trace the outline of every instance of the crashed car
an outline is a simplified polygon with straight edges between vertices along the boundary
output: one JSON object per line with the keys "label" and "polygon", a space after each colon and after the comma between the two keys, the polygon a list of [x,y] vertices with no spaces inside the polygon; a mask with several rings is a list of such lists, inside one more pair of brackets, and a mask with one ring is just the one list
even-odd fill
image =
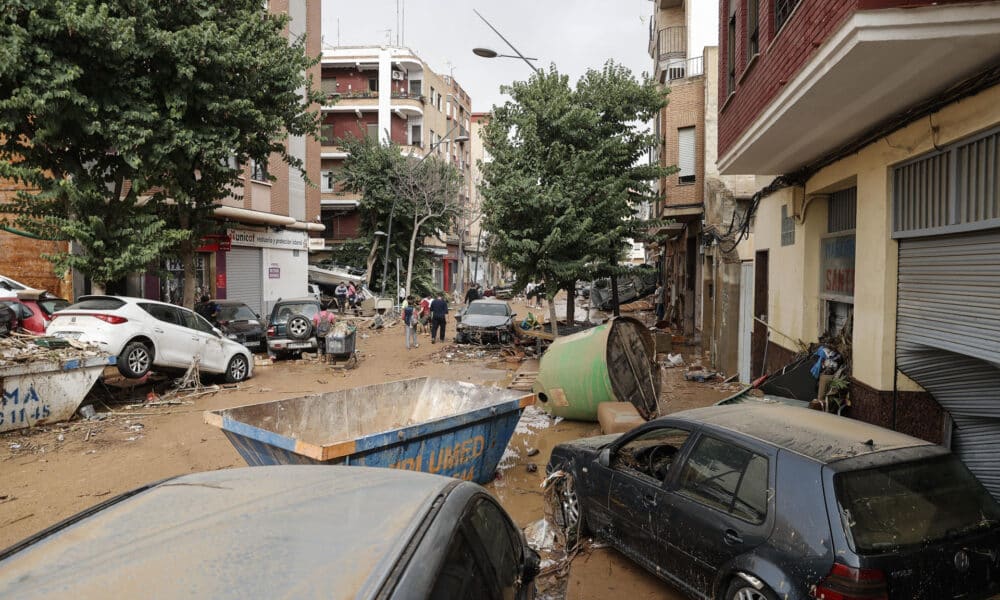
{"label": "crashed car", "polygon": [[592,532],[650,571],[694,597],[730,600],[822,599],[895,600],[990,597],[1000,591],[1000,506],[958,458],[940,446],[880,427],[818,411],[784,405],[758,403],[693,409],[651,421],[625,434],[583,439],[555,446],[548,468],[556,519],[574,536]]}
{"label": "crashed car", "polygon": [[233,300],[210,300],[217,306],[218,310],[215,319],[218,327],[227,338],[242,344],[253,352],[261,352],[265,350],[265,330],[261,318],[244,302]]}
{"label": "crashed car", "polygon": [[513,334],[513,320],[516,315],[506,302],[495,300],[474,300],[468,308],[456,316],[456,343],[481,344],[506,344],[511,341]]}
{"label": "crashed car", "polygon": [[266,345],[268,354],[276,359],[282,358],[304,352],[315,352],[320,348],[313,326],[313,317],[320,313],[322,309],[319,301],[311,297],[280,299],[273,305],[266,332]]}
{"label": "crashed car", "polygon": [[148,485],[103,502],[0,553],[0,598],[314,598],[401,599],[423,598],[531,600],[540,560],[510,518],[485,489],[476,484],[442,476],[385,468],[295,465],[254,467],[189,474]]}

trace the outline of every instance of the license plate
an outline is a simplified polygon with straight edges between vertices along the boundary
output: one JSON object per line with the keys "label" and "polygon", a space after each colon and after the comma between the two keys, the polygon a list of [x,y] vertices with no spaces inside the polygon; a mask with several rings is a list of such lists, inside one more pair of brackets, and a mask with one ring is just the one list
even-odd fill
{"label": "license plate", "polygon": [[243,344],[247,347],[257,347],[260,345],[260,341],[247,341]]}
{"label": "license plate", "polygon": [[298,342],[296,343],[290,343],[286,346],[290,349],[312,348],[312,344],[307,342]]}

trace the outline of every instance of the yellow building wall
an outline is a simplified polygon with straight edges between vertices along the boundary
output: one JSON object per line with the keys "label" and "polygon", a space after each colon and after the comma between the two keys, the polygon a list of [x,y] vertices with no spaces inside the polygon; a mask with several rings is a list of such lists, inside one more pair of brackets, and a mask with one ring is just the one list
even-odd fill
{"label": "yellow building wall", "polygon": [[[891,238],[891,172],[894,165],[959,140],[1000,123],[1000,90],[999,86],[947,106],[928,118],[923,118],[822,169],[809,179],[804,190],[805,197],[832,192],[856,184],[858,191],[854,328],[852,371],[854,378],[876,389],[888,390],[893,388],[895,356],[897,261],[897,242]],[[821,330],[819,291],[819,252],[821,236],[825,233],[827,214],[824,200],[809,203],[805,223],[796,223],[795,245],[786,247],[780,245],[781,205],[788,204],[790,212],[796,188],[788,188],[762,200],[755,225],[754,240],[756,249],[770,249],[770,322],[777,330],[807,342],[816,341]],[[917,391],[922,389],[900,373],[896,384],[901,391]],[[783,345],[789,343],[778,335],[773,341]]]}

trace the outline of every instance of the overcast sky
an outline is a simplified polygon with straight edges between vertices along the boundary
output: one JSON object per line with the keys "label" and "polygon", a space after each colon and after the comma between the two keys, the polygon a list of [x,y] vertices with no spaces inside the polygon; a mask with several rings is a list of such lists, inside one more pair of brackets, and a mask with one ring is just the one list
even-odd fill
{"label": "overcast sky", "polygon": [[[397,4],[404,4],[405,23],[402,44],[413,50],[439,74],[452,74],[471,96],[474,112],[484,112],[505,100],[498,89],[501,84],[526,78],[532,73],[522,60],[505,58],[485,59],[472,54],[472,48],[483,45],[504,54],[515,54],[472,10],[477,8],[523,55],[540,58],[536,64],[546,69],[551,62],[574,83],[589,68],[598,68],[609,58],[628,67],[638,75],[652,70],[652,60],[648,55],[649,21],[654,5],[650,0],[506,0],[500,3],[476,0],[323,0],[323,41],[329,45],[373,45],[397,41]],[[689,56],[700,56],[704,46],[717,44],[717,4],[704,0],[691,1],[694,24],[689,37]]]}

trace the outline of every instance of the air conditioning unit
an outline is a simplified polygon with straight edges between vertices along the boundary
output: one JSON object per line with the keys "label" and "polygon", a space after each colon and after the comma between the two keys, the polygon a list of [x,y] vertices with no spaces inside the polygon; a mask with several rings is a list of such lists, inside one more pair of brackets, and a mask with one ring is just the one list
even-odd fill
{"label": "air conditioning unit", "polygon": [[405,75],[401,72],[397,71],[393,71],[391,74],[391,78],[394,80],[403,80]]}

